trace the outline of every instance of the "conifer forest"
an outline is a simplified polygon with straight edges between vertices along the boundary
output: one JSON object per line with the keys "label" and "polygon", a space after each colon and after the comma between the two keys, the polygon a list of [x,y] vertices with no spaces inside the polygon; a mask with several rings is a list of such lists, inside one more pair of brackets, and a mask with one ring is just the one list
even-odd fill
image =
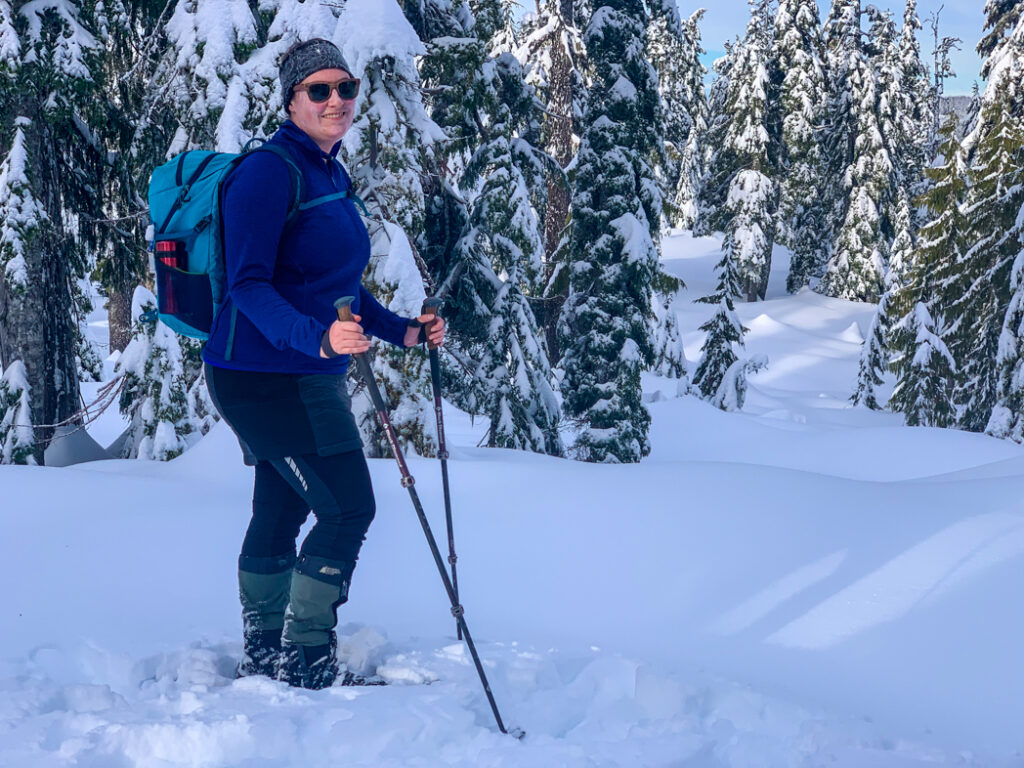
{"label": "conifer forest", "polygon": [[[746,353],[736,304],[764,300],[774,250],[789,249],[788,289],[877,305],[850,390],[851,405],[902,413],[907,424],[962,429],[1024,443],[1024,0],[986,0],[980,39],[960,41],[923,22],[916,0],[907,0],[901,18],[860,0],[833,0],[824,15],[815,0],[749,0],[749,23],[708,72],[701,34],[703,10],[683,19],[674,0],[530,0],[526,10],[507,0],[0,0],[0,463],[43,464],[51,444],[75,432],[104,407],[121,409],[129,426],[109,451],[122,458],[173,459],[195,444],[217,420],[202,374],[201,345],[154,321],[147,190],[152,169],[189,148],[240,153],[252,137],[270,137],[284,119],[277,63],[295,41],[320,36],[336,42],[362,83],[355,122],[339,154],[367,206],[372,257],[363,282],[387,307],[415,317],[425,296],[442,297],[450,332],[442,358],[446,399],[489,424],[485,444],[596,462],[636,463],[650,452],[650,417],[641,392],[641,375],[650,372],[678,380],[679,397],[700,397],[725,410],[742,409],[748,377],[771,362]],[[699,300],[714,307],[699,358],[687,360],[672,300],[686,285],[661,267],[661,240],[669,230],[721,237],[716,290]],[[426,352],[376,346],[372,363],[405,447],[427,457],[437,451]],[[965,109],[949,110],[943,84],[953,75],[949,52],[959,44],[978,49],[984,82]],[[349,377],[367,452],[378,457],[389,451],[357,376]],[[85,332],[86,317],[98,310],[107,313],[109,348],[99,347]],[[98,400],[82,398],[81,383],[104,381]]]}

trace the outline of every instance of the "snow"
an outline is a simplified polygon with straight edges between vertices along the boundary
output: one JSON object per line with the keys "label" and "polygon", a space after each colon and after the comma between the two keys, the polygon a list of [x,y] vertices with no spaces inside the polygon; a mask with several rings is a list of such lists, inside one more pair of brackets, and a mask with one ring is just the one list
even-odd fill
{"label": "snow", "polygon": [[392,57],[397,60],[426,55],[426,49],[405,17],[399,4],[393,0],[347,0],[338,23],[335,40],[346,56],[346,60],[353,69],[353,74],[359,76],[374,59]]}
{"label": "snow", "polygon": [[[528,732],[521,743],[498,733],[465,646],[457,641],[444,592],[393,460],[370,460],[379,508],[340,618],[341,656],[354,670],[376,671],[392,683],[387,687],[303,692],[266,679],[232,679],[241,644],[235,577],[237,549],[248,517],[252,471],[242,466],[234,438],[222,423],[174,462],[103,460],[68,468],[0,466],[0,550],[8,601],[0,657],[0,765],[25,766],[624,766],[906,768],[913,765],[1009,768],[1023,763],[1024,622],[1018,609],[1024,576],[1024,449],[983,435],[903,426],[899,416],[850,407],[860,349],[851,327],[867,328],[873,307],[811,293],[784,294],[788,252],[776,248],[766,301],[737,305],[749,354],[769,356],[771,367],[748,376],[744,410],[727,414],[693,397],[675,397],[678,382],[645,373],[645,395],[652,416],[651,457],[636,465],[590,465],[523,452],[475,448],[488,426],[446,406],[461,598],[504,721]],[[691,299],[713,292],[720,240],[677,235],[663,241],[663,266],[688,284],[673,305],[690,360],[703,342],[698,328],[716,309]],[[411,456],[409,466],[436,534],[445,531],[438,462]]]}

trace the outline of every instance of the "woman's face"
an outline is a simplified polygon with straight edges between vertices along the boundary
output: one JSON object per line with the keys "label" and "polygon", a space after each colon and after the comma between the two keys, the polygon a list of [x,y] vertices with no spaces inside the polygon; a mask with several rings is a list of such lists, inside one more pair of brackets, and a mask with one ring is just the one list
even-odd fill
{"label": "woman's face", "polygon": [[[308,91],[295,89],[288,111],[292,122],[312,138],[323,151],[328,152],[342,138],[352,125],[354,117],[355,100],[344,100],[340,98],[336,88],[332,88],[328,100],[320,103],[310,101]],[[343,69],[324,69],[313,73],[302,81],[299,86],[322,82],[333,83],[352,76]]]}

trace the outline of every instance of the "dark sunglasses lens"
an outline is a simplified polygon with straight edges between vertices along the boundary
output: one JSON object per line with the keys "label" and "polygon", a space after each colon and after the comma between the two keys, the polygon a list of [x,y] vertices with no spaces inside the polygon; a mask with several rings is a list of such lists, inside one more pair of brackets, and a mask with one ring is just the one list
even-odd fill
{"label": "dark sunglasses lens", "polygon": [[350,100],[356,98],[359,88],[359,82],[356,80],[348,80],[338,83],[338,92],[340,97],[345,100]]}
{"label": "dark sunglasses lens", "polygon": [[326,83],[317,83],[309,85],[307,91],[310,101],[317,103],[327,101],[330,96],[331,86]]}

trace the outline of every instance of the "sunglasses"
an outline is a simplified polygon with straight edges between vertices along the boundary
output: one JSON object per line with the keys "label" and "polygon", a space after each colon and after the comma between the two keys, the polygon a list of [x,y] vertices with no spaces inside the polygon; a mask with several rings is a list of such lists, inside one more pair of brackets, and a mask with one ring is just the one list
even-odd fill
{"label": "sunglasses", "polygon": [[294,87],[293,91],[306,91],[310,101],[314,103],[322,103],[327,101],[330,97],[332,90],[337,90],[339,97],[343,100],[354,100],[359,92],[360,78],[347,78],[332,82],[318,82],[301,84]]}

